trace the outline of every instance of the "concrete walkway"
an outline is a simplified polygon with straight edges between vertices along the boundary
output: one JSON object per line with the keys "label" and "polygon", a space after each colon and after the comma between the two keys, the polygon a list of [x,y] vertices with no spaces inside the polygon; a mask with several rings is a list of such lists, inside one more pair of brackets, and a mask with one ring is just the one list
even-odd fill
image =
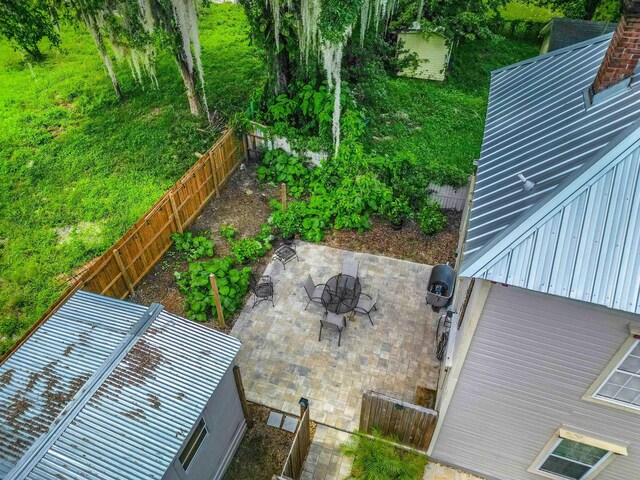
{"label": "concrete walkway", "polygon": [[306,460],[304,466],[301,480],[341,480],[347,478],[351,471],[352,460],[344,456],[340,451],[340,445],[347,442],[350,436],[348,433],[329,427],[322,425],[318,425]]}
{"label": "concrete walkway", "polygon": [[[311,420],[351,432],[358,428],[362,391],[367,388],[413,404],[417,387],[436,388],[439,364],[435,356],[435,330],[438,316],[424,303],[431,266],[374,255],[346,251],[302,242],[297,245],[299,260],[288,263],[285,268],[278,262],[272,262],[264,272],[273,279],[275,294],[275,307],[265,301],[252,308],[252,301],[245,306],[230,333],[243,343],[238,359],[248,400],[296,415],[299,410],[297,403],[300,397],[309,398]],[[363,293],[380,292],[377,311],[372,312],[373,326],[365,315],[357,315],[344,331],[340,348],[337,333],[326,328],[318,341],[319,321],[323,312],[322,306],[313,303],[305,310],[308,298],[302,285],[309,274],[316,283],[321,283],[340,273],[344,256],[351,256],[360,262],[360,273]]]}
{"label": "concrete walkway", "polygon": [[423,480],[482,480],[481,478],[459,470],[439,464],[435,462],[430,462],[425,469],[425,474]]}

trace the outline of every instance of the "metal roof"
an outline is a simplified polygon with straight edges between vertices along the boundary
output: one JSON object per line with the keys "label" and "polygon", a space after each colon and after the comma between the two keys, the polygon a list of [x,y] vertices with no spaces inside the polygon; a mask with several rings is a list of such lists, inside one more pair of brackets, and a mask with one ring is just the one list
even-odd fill
{"label": "metal roof", "polygon": [[[149,479],[162,477],[224,374],[232,364],[240,346],[239,340],[166,312],[158,304],[149,308],[84,292],[78,292],[30,337],[25,344],[0,366],[0,375],[11,371],[8,382],[0,388],[0,412],[11,412],[16,417],[12,423],[3,422],[0,432],[3,446],[28,436],[29,443],[9,456],[2,450],[2,478],[50,479],[54,478]],[[56,411],[47,411],[49,396],[45,393],[52,383],[57,390],[63,392],[64,405]],[[42,389],[30,387],[30,378],[44,373]],[[27,399],[28,409],[15,408],[15,397]],[[34,418],[44,418],[37,430],[31,433]]]}
{"label": "metal roof", "polygon": [[640,243],[637,236],[640,231],[640,120],[622,133],[603,156],[594,160],[568,179],[551,197],[544,199],[506,232],[492,242],[472,264],[465,264],[462,275],[478,277],[542,292],[576,299],[634,313],[640,313]]}
{"label": "metal roof", "polygon": [[[640,134],[637,127],[640,121],[640,92],[637,70],[634,77],[600,93],[591,105],[586,92],[596,74],[611,37],[607,35],[599,38],[528,60],[493,72],[487,121],[461,271],[461,276],[472,276],[608,306],[612,308],[639,313],[638,300],[640,277],[639,260],[633,240],[640,232],[640,226],[635,216],[640,205],[640,190],[637,186],[638,156],[634,153]],[[524,190],[519,173],[536,184],[531,190]]]}
{"label": "metal roof", "polygon": [[565,18],[554,18],[540,31],[540,35],[549,35],[549,46],[548,51],[553,51],[609,33],[613,33],[617,26],[617,22],[592,21],[588,20]]}

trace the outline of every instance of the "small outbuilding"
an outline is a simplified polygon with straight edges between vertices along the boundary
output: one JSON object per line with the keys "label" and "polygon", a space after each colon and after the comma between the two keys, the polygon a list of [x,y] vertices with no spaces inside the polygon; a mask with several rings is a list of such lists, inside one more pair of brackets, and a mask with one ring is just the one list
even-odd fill
{"label": "small outbuilding", "polygon": [[30,479],[36,480],[94,478],[104,479],[212,480],[221,478],[246,430],[246,423],[233,372],[234,360],[241,345],[237,339],[167,312],[158,303],[147,307],[82,291],[78,291],[47,320],[41,324],[0,366],[0,477],[5,480]]}
{"label": "small outbuilding", "polygon": [[400,75],[410,77],[441,81],[445,79],[451,52],[451,41],[438,31],[428,32],[420,30],[416,24],[414,28],[398,33],[398,41],[403,44],[403,48],[409,52],[403,55],[414,53],[417,54],[419,64],[417,69],[407,69],[401,72]]}
{"label": "small outbuilding", "polygon": [[544,54],[582,42],[615,31],[618,23],[612,22],[605,22],[566,18],[554,18],[546,24],[540,32],[540,35],[543,39],[540,54]]}

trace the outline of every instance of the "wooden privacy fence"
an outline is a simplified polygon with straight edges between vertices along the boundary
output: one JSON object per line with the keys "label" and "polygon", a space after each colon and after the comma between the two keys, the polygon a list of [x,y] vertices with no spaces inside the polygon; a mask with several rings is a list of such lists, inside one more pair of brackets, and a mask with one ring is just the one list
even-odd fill
{"label": "wooden privacy fence", "polygon": [[387,396],[366,390],[363,393],[359,429],[363,433],[370,434],[374,428],[386,436],[395,436],[400,443],[421,450],[427,450],[434,432],[438,415],[436,411],[397,400]]}
{"label": "wooden privacy fence", "polygon": [[109,249],[75,277],[70,287],[40,318],[27,333],[22,340],[16,343],[0,360],[4,360],[25,341],[28,336],[74,293],[80,289],[116,298],[122,299],[134,293],[134,288],[162,256],[172,244],[171,235],[176,232],[182,233],[194,220],[214,195],[218,196],[220,191],[236,168],[246,157],[246,150],[243,141],[239,141],[231,130],[227,130],[222,136],[151,208]]}
{"label": "wooden privacy fence", "polygon": [[300,478],[305,460],[308,452],[311,441],[311,434],[309,412],[309,408],[302,407],[303,411],[297,429],[289,454],[285,462],[281,478],[297,480]]}

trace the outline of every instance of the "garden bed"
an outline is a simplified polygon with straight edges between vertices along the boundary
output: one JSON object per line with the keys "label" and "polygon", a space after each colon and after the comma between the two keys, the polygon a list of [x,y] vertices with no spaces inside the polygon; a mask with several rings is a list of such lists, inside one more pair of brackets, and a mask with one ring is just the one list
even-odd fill
{"label": "garden bed", "polygon": [[[271,409],[257,404],[249,403],[255,425],[247,431],[241,443],[224,476],[224,480],[271,480],[273,475],[279,474],[282,470],[294,438],[294,434],[278,428],[267,426],[267,419]],[[312,421],[311,426],[312,439],[315,431],[315,425]]]}
{"label": "garden bed", "polygon": [[[459,212],[447,211],[448,223],[444,230],[435,235],[427,236],[413,223],[406,224],[401,230],[395,230],[382,218],[374,218],[371,229],[362,233],[352,230],[335,230],[328,232],[325,240],[321,243],[332,247],[381,255],[428,264],[454,262],[461,216]],[[229,255],[229,244],[220,233],[220,226],[231,225],[236,229],[238,238],[256,235],[260,230],[261,225],[267,222],[271,212],[269,201],[280,196],[278,186],[259,182],[256,176],[257,164],[251,163],[240,167],[222,190],[220,197],[213,199],[189,230],[193,232],[211,232],[206,235],[215,241],[215,257]],[[135,293],[130,300],[138,304],[148,305],[154,302],[161,303],[170,312],[186,317],[184,298],[175,281],[174,272],[187,270],[189,264],[181,253],[172,246],[136,288]],[[256,278],[260,276],[270,261],[271,255],[267,254],[250,265]],[[236,315],[226,319],[227,326],[224,331],[230,331]],[[210,318],[206,325],[219,329],[217,323]],[[280,246],[276,240],[274,248]]]}

